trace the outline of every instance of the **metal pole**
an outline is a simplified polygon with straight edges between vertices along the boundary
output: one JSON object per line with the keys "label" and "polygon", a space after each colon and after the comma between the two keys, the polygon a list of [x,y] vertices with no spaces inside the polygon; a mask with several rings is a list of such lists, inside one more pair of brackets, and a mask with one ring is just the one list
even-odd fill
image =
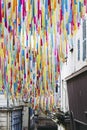
{"label": "metal pole", "polygon": [[8,85],[7,88],[7,108],[9,108],[9,96]]}
{"label": "metal pole", "polygon": [[[7,130],[9,130],[9,110],[8,112],[9,106],[9,92],[8,87],[7,74],[6,76],[6,80],[5,78],[6,82],[6,88],[7,94],[6,92],[7,96],[6,94],[7,98]],[[8,39],[9,41],[8,28],[8,13],[6,11],[7,15],[7,28],[4,29],[5,39],[6,37],[5,41],[6,39],[6,43],[5,43],[7,46],[7,50],[6,54],[8,53],[8,44],[9,46],[8,41],[9,43]],[[8,6],[7,8],[7,2],[4,0],[4,4],[5,2],[4,6],[4,10],[7,11],[8,9],[7,10]],[[6,61],[7,62],[5,66],[7,67],[8,59],[8,55],[6,55]],[[5,22],[4,25],[5,27]],[[6,69],[7,69],[7,68],[6,67]]]}
{"label": "metal pole", "polygon": [[7,87],[7,130],[9,130],[9,109],[8,111],[9,107],[9,94],[8,89],[8,85],[6,85]]}

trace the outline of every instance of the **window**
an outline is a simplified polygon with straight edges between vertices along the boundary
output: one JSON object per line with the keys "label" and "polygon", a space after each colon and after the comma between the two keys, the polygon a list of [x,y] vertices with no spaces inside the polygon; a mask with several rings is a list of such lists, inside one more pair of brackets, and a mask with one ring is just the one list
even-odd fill
{"label": "window", "polygon": [[86,58],[86,19],[84,19],[83,22],[83,62]]}
{"label": "window", "polygon": [[83,43],[83,62],[86,58],[86,40],[84,40]]}
{"label": "window", "polygon": [[78,62],[80,59],[80,39],[78,39]]}
{"label": "window", "polygon": [[83,23],[83,40],[87,39],[86,38],[86,20],[84,18]]}

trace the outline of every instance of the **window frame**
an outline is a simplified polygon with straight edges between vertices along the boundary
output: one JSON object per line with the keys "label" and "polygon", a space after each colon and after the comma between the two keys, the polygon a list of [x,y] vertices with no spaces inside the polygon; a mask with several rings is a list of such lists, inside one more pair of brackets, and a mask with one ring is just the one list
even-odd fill
{"label": "window frame", "polygon": [[82,53],[83,51],[82,56],[82,60],[85,61],[87,57],[87,30],[86,32],[87,26],[87,24],[86,21],[87,23],[86,19],[86,17],[83,21],[82,30],[83,33],[82,38],[82,50],[83,48]]}

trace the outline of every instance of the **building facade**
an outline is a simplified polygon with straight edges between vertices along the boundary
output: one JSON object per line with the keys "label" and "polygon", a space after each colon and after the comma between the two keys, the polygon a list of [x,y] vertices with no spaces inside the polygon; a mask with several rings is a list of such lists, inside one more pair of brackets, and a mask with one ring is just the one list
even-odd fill
{"label": "building facade", "polygon": [[[86,15],[82,21],[81,19],[81,24],[79,28],[79,29],[76,34],[70,42],[69,40],[70,47],[69,45],[69,50],[67,58],[67,61],[63,64],[62,68],[61,77],[61,109],[64,111],[68,111],[68,110],[73,112],[73,118],[77,121],[74,121],[74,125],[72,129],[74,130],[74,129],[78,130],[83,129],[83,130],[87,129],[87,125],[86,118],[85,119],[86,114],[82,114],[82,115],[79,113],[86,113],[87,107],[85,101],[84,101],[86,97],[85,91],[87,91],[87,87],[86,89],[87,83],[85,81],[87,80],[87,76],[86,78],[87,72],[86,74],[87,70],[87,17]],[[81,102],[78,101],[81,100]],[[83,107],[80,106],[82,105]]]}

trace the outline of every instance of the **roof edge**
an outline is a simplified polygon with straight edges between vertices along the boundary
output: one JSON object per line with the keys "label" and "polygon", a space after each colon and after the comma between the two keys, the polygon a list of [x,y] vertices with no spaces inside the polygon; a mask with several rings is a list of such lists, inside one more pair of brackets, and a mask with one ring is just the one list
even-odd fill
{"label": "roof edge", "polygon": [[87,65],[86,65],[77,71],[66,77],[65,80],[68,81],[68,80],[73,78],[86,71],[87,71]]}

